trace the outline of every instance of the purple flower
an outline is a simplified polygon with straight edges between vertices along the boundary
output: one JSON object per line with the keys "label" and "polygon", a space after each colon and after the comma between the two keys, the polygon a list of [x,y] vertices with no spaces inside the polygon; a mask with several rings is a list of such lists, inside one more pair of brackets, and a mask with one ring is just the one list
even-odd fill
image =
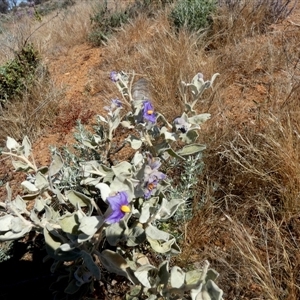
{"label": "purple flower", "polygon": [[197,76],[198,77],[198,81],[203,81],[204,79],[204,77],[202,73],[198,73]]}
{"label": "purple flower", "polygon": [[156,180],[152,182],[148,182],[145,187],[144,190],[144,197],[147,199],[149,199],[151,196],[154,190],[157,186],[157,182],[158,184],[157,180]]}
{"label": "purple flower", "polygon": [[154,109],[152,104],[149,100],[145,100],[147,101],[144,101],[143,114],[143,118],[148,121],[152,123],[155,123],[156,121],[156,117],[154,111]]}
{"label": "purple flower", "polygon": [[124,217],[125,213],[131,212],[130,211],[130,210],[127,192],[122,191],[120,192],[119,192],[114,196],[107,197],[107,201],[109,202],[112,213],[106,218],[106,222],[109,224],[117,223],[118,222]]}
{"label": "purple flower", "polygon": [[122,103],[119,99],[115,98],[117,99],[112,99],[111,101],[111,105],[109,106],[104,106],[104,109],[109,112],[110,112],[110,113],[114,111],[114,109],[122,107]]}
{"label": "purple flower", "polygon": [[122,107],[122,102],[118,99],[112,99],[112,106],[117,107]]}
{"label": "purple flower", "polygon": [[174,124],[176,128],[176,130],[178,130],[182,132],[182,133],[186,133],[191,126],[191,124],[187,122],[184,118],[180,117],[176,118],[175,117]]}
{"label": "purple flower", "polygon": [[118,72],[114,71],[113,70],[110,74],[110,79],[114,82],[116,83],[119,79],[119,75]]}
{"label": "purple flower", "polygon": [[144,184],[144,196],[147,200],[152,195],[156,188],[159,181],[165,179],[166,175],[158,170],[159,166],[160,168],[161,163],[159,159],[155,159],[149,154],[148,158],[148,162],[145,168]]}

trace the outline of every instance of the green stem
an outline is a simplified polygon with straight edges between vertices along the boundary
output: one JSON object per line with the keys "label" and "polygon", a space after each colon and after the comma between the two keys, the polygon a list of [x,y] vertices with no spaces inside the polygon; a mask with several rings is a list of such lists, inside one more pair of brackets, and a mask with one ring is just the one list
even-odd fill
{"label": "green stem", "polygon": [[150,137],[148,133],[146,132],[144,132],[144,137],[149,147],[149,149],[151,153],[154,157],[156,156],[156,152],[154,147],[150,139]]}

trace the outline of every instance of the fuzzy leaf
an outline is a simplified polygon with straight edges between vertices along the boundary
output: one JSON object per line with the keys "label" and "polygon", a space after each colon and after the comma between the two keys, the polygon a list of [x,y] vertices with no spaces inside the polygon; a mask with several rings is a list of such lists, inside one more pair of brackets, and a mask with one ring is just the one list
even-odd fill
{"label": "fuzzy leaf", "polygon": [[147,239],[153,249],[154,250],[159,253],[172,253],[176,254],[180,253],[180,249],[176,243],[176,241],[174,237],[170,239],[171,240],[165,242],[155,239],[153,239],[149,237],[147,237]]}
{"label": "fuzzy leaf", "polygon": [[97,178],[88,177],[80,181],[80,185],[96,186],[99,182],[102,179],[98,177],[99,178]]}
{"label": "fuzzy leaf", "polygon": [[168,252],[176,253],[180,253],[180,249],[176,243],[176,241],[174,237],[168,233],[160,230],[150,224],[145,230],[147,237],[147,239],[153,249],[154,250],[159,253],[170,253]]}
{"label": "fuzzy leaf", "polygon": [[103,183],[98,183],[95,187],[100,190],[102,200],[106,202],[107,197],[110,195],[111,191],[111,189],[107,184]]}
{"label": "fuzzy leaf", "polygon": [[22,161],[20,161],[12,160],[12,163],[16,171],[28,171],[31,167],[26,163]]}
{"label": "fuzzy leaf", "polygon": [[165,138],[166,141],[176,141],[175,134],[173,133],[168,131],[166,127],[162,127],[160,130],[160,134],[163,134]]}
{"label": "fuzzy leaf", "polygon": [[6,147],[10,150],[10,151],[14,149],[19,149],[17,148],[21,147],[19,143],[14,139],[10,137],[7,137]]}
{"label": "fuzzy leaf", "polygon": [[99,216],[85,216],[81,218],[80,223],[79,230],[89,236],[93,236],[102,225],[104,221],[103,217]]}
{"label": "fuzzy leaf", "polygon": [[138,226],[134,226],[133,228],[129,229],[128,234],[127,246],[132,247],[136,246],[142,243],[146,240],[146,235],[144,229]]}
{"label": "fuzzy leaf", "polygon": [[150,264],[149,260],[146,255],[145,255],[141,253],[135,253],[137,252],[133,253],[133,260],[138,267],[145,265],[149,265]]}
{"label": "fuzzy leaf", "polygon": [[132,160],[132,164],[137,168],[138,166],[142,166],[144,160],[144,156],[139,152],[137,152],[139,151],[135,152],[135,154]]}
{"label": "fuzzy leaf", "polygon": [[200,284],[201,279],[203,272],[201,269],[196,269],[198,270],[192,270],[187,272],[186,274],[185,281],[187,285],[195,285]]}
{"label": "fuzzy leaf", "polygon": [[202,151],[206,149],[206,147],[205,145],[197,144],[190,144],[192,145],[187,145],[178,151],[177,150],[177,154],[181,155],[182,156],[192,155]]}
{"label": "fuzzy leaf", "polygon": [[188,123],[193,124],[200,125],[207,121],[209,118],[210,120],[211,114],[207,113],[203,113],[203,114],[196,115],[189,118],[188,119]]}
{"label": "fuzzy leaf", "polygon": [[12,191],[10,187],[9,182],[7,182],[5,188],[6,188],[7,196],[7,200],[6,201],[10,202],[12,199]]}
{"label": "fuzzy leaf", "polygon": [[112,181],[110,185],[111,193],[116,193],[120,191],[126,191],[128,195],[129,199],[129,202],[133,197],[134,193],[134,189],[132,180],[128,179],[124,179],[123,181],[117,177],[115,177],[113,181]]}
{"label": "fuzzy leaf", "polygon": [[127,234],[128,230],[127,224],[123,221],[125,220],[121,220],[120,222],[109,225],[105,230],[107,240],[110,245],[115,246],[121,241],[122,241]]}
{"label": "fuzzy leaf", "polygon": [[145,230],[148,238],[149,236],[151,239],[155,239],[159,240],[168,241],[170,239],[171,235],[168,233],[158,229],[154,226],[150,224],[146,227],[146,229]]}
{"label": "fuzzy leaf", "polygon": [[67,243],[63,244],[58,248],[64,252],[67,252],[72,250],[75,249],[75,246],[70,244],[71,243]]}
{"label": "fuzzy leaf", "polygon": [[62,158],[59,154],[55,154],[52,159],[52,160],[49,170],[49,175],[52,176],[58,173],[62,168],[64,164]]}
{"label": "fuzzy leaf", "polygon": [[112,167],[112,169],[116,177],[123,181],[132,177],[132,166],[129,162],[125,161],[124,161]]}
{"label": "fuzzy leaf", "polygon": [[6,215],[2,217],[0,217],[0,241],[5,241],[14,240],[24,236],[27,233],[32,229],[32,224],[29,222],[26,223],[18,217],[15,217],[11,215]]}
{"label": "fuzzy leaf", "polygon": [[156,219],[160,219],[164,220],[168,219],[174,215],[180,205],[182,205],[185,201],[181,199],[171,199],[169,202],[167,199],[163,198],[159,212],[156,216]]}
{"label": "fuzzy leaf", "polygon": [[177,153],[171,148],[167,149],[166,148],[166,152],[171,156],[178,159],[184,160],[184,156],[183,158],[177,151]]}
{"label": "fuzzy leaf", "polygon": [[83,145],[91,149],[94,149],[98,146],[94,143],[95,142],[90,140],[84,139],[83,139],[82,142]]}
{"label": "fuzzy leaf", "polygon": [[30,230],[31,232],[32,227],[31,225],[27,225],[26,227],[25,224],[23,228],[22,226],[22,230],[17,232],[9,231],[2,235],[0,235],[0,242],[3,241],[17,240],[18,239],[25,236]]}
{"label": "fuzzy leaf", "polygon": [[42,197],[38,197],[40,198],[36,199],[34,206],[34,209],[38,211],[39,212],[41,212],[44,208],[46,204],[44,199]]}
{"label": "fuzzy leaf", "polygon": [[44,229],[44,236],[46,244],[46,248],[48,255],[56,260],[63,261],[71,261],[75,260],[80,257],[81,254],[79,249],[75,249],[65,252],[58,248],[64,243],[62,238],[51,226],[47,225]]}
{"label": "fuzzy leaf", "polygon": [[185,272],[180,268],[176,266],[175,266],[171,269],[170,276],[171,287],[176,288],[180,289],[184,286],[185,282]]}
{"label": "fuzzy leaf", "polygon": [[46,226],[44,229],[44,234],[46,245],[47,245],[54,251],[58,249],[62,244],[62,239],[59,239],[56,234],[55,236],[53,233],[54,233],[54,229],[49,226]]}
{"label": "fuzzy leaf", "polygon": [[211,280],[208,280],[206,284],[206,287],[207,291],[210,296],[212,300],[221,300],[223,295],[223,291],[219,288],[215,282]]}
{"label": "fuzzy leaf", "polygon": [[80,207],[83,207],[90,206],[91,202],[91,199],[83,194],[74,190],[71,190],[66,192],[66,196],[71,203],[76,207],[77,203],[78,203]]}
{"label": "fuzzy leaf", "polygon": [[132,135],[129,135],[126,139],[125,141],[129,142],[132,148],[135,150],[139,149],[142,145],[142,141],[138,138]]}
{"label": "fuzzy leaf", "polygon": [[121,125],[125,128],[131,129],[135,127],[132,125],[131,124],[129,121],[123,121],[122,120]]}
{"label": "fuzzy leaf", "polygon": [[31,193],[34,193],[39,191],[39,190],[35,185],[28,181],[23,181],[21,184],[23,187]]}
{"label": "fuzzy leaf", "polygon": [[36,175],[36,178],[35,185],[39,190],[43,190],[47,188],[49,185],[49,183],[45,175],[40,172],[39,171]]}
{"label": "fuzzy leaf", "polygon": [[201,282],[198,286],[192,289],[191,289],[190,293],[191,297],[192,300],[206,300],[202,298],[201,292],[203,285]]}
{"label": "fuzzy leaf", "polygon": [[77,213],[72,213],[74,214],[66,214],[59,218],[58,222],[64,232],[72,234],[77,234],[78,232],[79,222],[78,218]]}
{"label": "fuzzy leaf", "polygon": [[31,210],[30,213],[30,219],[34,224],[39,225],[41,224],[40,219],[38,217],[37,213],[33,210]]}
{"label": "fuzzy leaf", "polygon": [[150,265],[144,265],[139,267],[134,273],[135,276],[144,287],[151,288],[152,284],[151,284],[149,279],[151,279],[151,275],[148,273],[151,271],[155,271],[155,273],[157,273],[157,269],[153,266],[149,264]]}
{"label": "fuzzy leaf", "polygon": [[218,272],[213,269],[208,269],[205,280],[207,281],[210,280],[214,281],[218,278],[219,274]]}
{"label": "fuzzy leaf", "polygon": [[16,233],[20,233],[26,225],[24,224],[23,220],[19,219],[21,218],[16,217],[14,219],[13,217],[11,224],[11,228],[12,232]]}
{"label": "fuzzy leaf", "polygon": [[11,203],[11,204],[16,210],[22,214],[23,213],[28,213],[27,209],[26,208],[26,204],[22,198],[21,196],[17,195],[17,196]]}
{"label": "fuzzy leaf", "polygon": [[195,129],[191,129],[193,130],[190,130],[186,133],[182,133],[180,134],[180,138],[184,143],[189,144],[190,144],[196,141],[199,135],[197,131]]}
{"label": "fuzzy leaf", "polygon": [[28,137],[26,135],[23,139],[22,144],[24,150],[23,151],[25,157],[28,158],[29,154],[30,156],[31,150],[31,143]]}
{"label": "fuzzy leaf", "polygon": [[100,257],[101,262],[103,265],[109,272],[117,274],[123,276],[127,277],[127,273],[126,270],[128,267],[126,260],[120,255],[119,254],[107,249],[105,249],[105,250],[101,252]]}
{"label": "fuzzy leaf", "polygon": [[150,202],[144,202],[141,209],[140,213],[139,222],[143,224],[148,222],[148,221],[150,217],[150,209],[153,208],[153,204],[152,206]]}
{"label": "fuzzy leaf", "polygon": [[85,265],[89,271],[90,271],[97,280],[100,280],[101,278],[101,273],[99,268],[93,259],[91,255],[87,252],[83,250],[81,250],[81,257],[83,258]]}
{"label": "fuzzy leaf", "polygon": [[98,119],[103,122],[106,123],[107,123],[107,122],[106,118],[102,117],[104,116],[98,115]]}
{"label": "fuzzy leaf", "polygon": [[9,231],[11,228],[11,224],[14,217],[15,216],[9,215],[5,215],[1,217],[0,218],[0,231],[2,232]]}
{"label": "fuzzy leaf", "polygon": [[23,200],[28,201],[35,200],[40,194],[40,192],[36,192],[38,193],[23,195],[22,198]]}
{"label": "fuzzy leaf", "polygon": [[170,274],[168,268],[169,270],[169,264],[167,260],[163,262],[162,262],[159,267],[158,269],[159,284],[167,285],[169,280]]}

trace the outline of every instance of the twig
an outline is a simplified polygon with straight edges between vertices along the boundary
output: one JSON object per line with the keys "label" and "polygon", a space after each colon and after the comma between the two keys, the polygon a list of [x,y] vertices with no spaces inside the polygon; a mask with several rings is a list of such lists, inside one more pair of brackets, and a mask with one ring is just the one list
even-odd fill
{"label": "twig", "polygon": [[298,24],[292,21],[288,20],[289,23],[295,26],[300,27],[300,24]]}

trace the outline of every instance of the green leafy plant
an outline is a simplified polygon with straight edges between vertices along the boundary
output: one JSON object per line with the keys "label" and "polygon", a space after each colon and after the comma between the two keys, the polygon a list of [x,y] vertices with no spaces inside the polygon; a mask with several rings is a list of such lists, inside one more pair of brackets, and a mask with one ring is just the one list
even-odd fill
{"label": "green leafy plant", "polygon": [[108,8],[107,0],[102,4],[96,6],[94,14],[90,18],[92,25],[92,31],[88,38],[93,45],[98,46],[108,39],[109,36],[113,33],[115,29],[120,27],[124,23],[128,21],[130,17],[127,10],[123,9],[113,10]]}
{"label": "green leafy plant", "polygon": [[137,0],[123,7],[119,7],[117,3],[115,8],[108,8],[108,2],[106,1],[102,4],[96,6],[93,14],[90,18],[92,25],[92,30],[89,35],[88,39],[93,45],[98,46],[104,42],[119,28],[130,20],[142,13],[146,14],[149,17],[153,16],[157,10],[163,8],[167,5],[173,2],[173,0]]}
{"label": "green leafy plant", "polygon": [[[205,145],[197,143],[198,133],[201,125],[211,117],[208,113],[197,114],[194,108],[204,90],[210,87],[218,74],[214,74],[211,80],[205,82],[201,73],[196,74],[190,83],[181,82],[181,91],[185,109],[180,116],[169,122],[162,113],[156,111],[150,99],[146,80],[142,78],[136,81],[134,74],[112,71],[110,76],[122,96],[122,101],[114,98],[106,109],[108,113],[104,116],[98,116],[98,124],[95,129],[95,133],[90,133],[79,123],[78,128],[76,152],[66,156],[54,149],[50,166],[37,167],[33,157],[30,142],[26,136],[21,144],[8,136],[6,148],[1,154],[10,156],[15,169],[27,172],[27,178],[21,184],[26,192],[13,199],[9,184],[6,185],[7,193],[7,200],[0,204],[4,212],[0,219],[0,241],[14,240],[22,237],[32,231],[43,233],[48,257],[54,260],[52,271],[64,269],[65,275],[59,276],[56,283],[66,282],[64,293],[78,297],[92,289],[95,281],[102,280],[104,270],[126,277],[133,287],[126,297],[133,300],[143,297],[150,299],[186,299],[188,291],[192,300],[202,299],[222,300],[223,291],[214,283],[219,273],[210,268],[206,261],[201,269],[186,272],[177,266],[170,267],[169,262],[171,257],[181,252],[180,248],[174,235],[158,228],[160,224],[169,222],[176,212],[189,198],[195,183],[192,178],[183,178],[190,184],[185,188],[179,187],[179,193],[175,196],[170,185],[170,181],[161,169],[162,162],[168,163],[172,158],[178,161],[188,160],[187,164],[196,169],[199,164],[193,164],[189,158],[193,155],[198,155],[205,149]],[[166,259],[157,265],[153,265],[146,256],[149,251],[156,253]],[[116,156],[126,146],[132,151],[132,156],[118,162]],[[120,129],[128,135],[121,143],[117,138],[117,132]],[[26,201],[33,201],[32,210],[27,210]]]}
{"label": "green leafy plant", "polygon": [[8,100],[12,99],[15,96],[20,95],[27,85],[31,83],[35,76],[35,72],[39,64],[40,60],[38,53],[34,48],[33,44],[25,44],[19,52],[17,52],[14,59],[9,61],[4,65],[0,67],[0,103],[3,104]]}
{"label": "green leafy plant", "polygon": [[192,31],[197,31],[201,29],[206,28],[211,23],[209,18],[212,13],[216,10],[217,6],[217,1],[213,0],[179,0],[171,11],[169,16],[171,21],[174,25],[176,29],[179,29],[185,27]]}

